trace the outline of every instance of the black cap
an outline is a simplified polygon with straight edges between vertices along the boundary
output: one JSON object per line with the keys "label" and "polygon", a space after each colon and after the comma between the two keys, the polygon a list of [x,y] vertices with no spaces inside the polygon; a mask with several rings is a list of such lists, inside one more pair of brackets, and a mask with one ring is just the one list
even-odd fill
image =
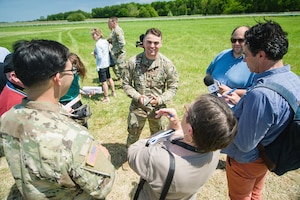
{"label": "black cap", "polygon": [[7,55],[4,60],[4,73],[8,73],[9,72],[14,71],[13,58],[13,54],[11,53]]}

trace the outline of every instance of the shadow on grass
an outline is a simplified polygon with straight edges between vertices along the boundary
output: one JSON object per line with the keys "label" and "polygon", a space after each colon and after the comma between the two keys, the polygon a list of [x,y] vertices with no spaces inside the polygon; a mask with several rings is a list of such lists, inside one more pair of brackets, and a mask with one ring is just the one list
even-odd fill
{"label": "shadow on grass", "polygon": [[112,163],[115,167],[117,169],[121,167],[123,163],[125,163],[127,160],[127,149],[125,144],[121,143],[104,143],[103,146],[105,146],[107,148],[111,155],[111,161]]}
{"label": "shadow on grass", "polygon": [[22,197],[21,199],[22,195],[19,191],[17,187],[16,182],[10,189],[10,191],[6,199],[9,200],[19,200],[23,199]]}

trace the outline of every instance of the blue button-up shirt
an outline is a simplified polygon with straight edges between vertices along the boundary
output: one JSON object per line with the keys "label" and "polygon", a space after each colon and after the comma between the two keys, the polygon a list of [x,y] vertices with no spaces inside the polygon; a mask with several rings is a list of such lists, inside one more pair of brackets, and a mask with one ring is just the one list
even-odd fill
{"label": "blue button-up shirt", "polygon": [[290,65],[266,71],[255,75],[254,78],[254,84],[241,99],[234,109],[234,113],[238,120],[238,132],[232,143],[226,148],[221,151],[237,161],[243,163],[255,161],[259,156],[257,146],[260,143],[266,145],[273,141],[284,129],[292,119],[293,115],[293,112],[286,100],[277,93],[269,89],[260,87],[260,88],[251,89],[256,85],[269,82],[273,82],[281,85],[290,91],[300,100],[300,81],[299,76],[290,71]]}

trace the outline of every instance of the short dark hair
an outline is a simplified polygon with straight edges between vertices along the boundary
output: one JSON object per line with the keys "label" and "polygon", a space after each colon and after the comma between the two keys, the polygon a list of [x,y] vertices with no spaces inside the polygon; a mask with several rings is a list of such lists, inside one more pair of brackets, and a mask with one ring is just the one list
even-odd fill
{"label": "short dark hair", "polygon": [[155,28],[152,28],[148,29],[144,35],[144,39],[148,34],[152,34],[158,37],[161,37],[162,39],[162,33],[159,29]]}
{"label": "short dark hair", "polygon": [[118,22],[118,18],[114,16],[113,16],[109,18],[111,21],[119,23]]}
{"label": "short dark hair", "polygon": [[34,40],[28,41],[24,40],[16,41],[13,47],[14,51],[13,60],[15,71],[18,77],[22,82],[25,86],[29,87],[49,79],[56,73],[63,71],[65,69],[68,58],[69,52],[68,48],[61,44],[55,41],[47,40]]}
{"label": "short dark hair", "polygon": [[259,22],[259,23],[252,27],[247,31],[246,30],[245,37],[246,40],[245,44],[249,49],[253,56],[255,56],[259,51],[263,51],[265,52],[267,57],[271,60],[278,60],[282,59],[285,54],[287,53],[288,49],[288,45],[287,33],[283,31],[283,30],[279,24],[273,21],[269,20],[264,20],[267,22],[263,23]]}
{"label": "short dark hair", "polygon": [[196,99],[191,105],[188,110],[186,121],[192,126],[193,132],[193,138],[199,152],[204,153],[213,151],[227,147],[231,142],[236,134],[237,130],[237,120],[234,115],[230,108],[223,99],[211,94],[205,94]]}

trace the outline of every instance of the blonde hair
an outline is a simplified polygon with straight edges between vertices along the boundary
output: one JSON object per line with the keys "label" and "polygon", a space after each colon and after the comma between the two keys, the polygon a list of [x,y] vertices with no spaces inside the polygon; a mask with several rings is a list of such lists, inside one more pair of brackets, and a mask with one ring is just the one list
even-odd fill
{"label": "blonde hair", "polygon": [[92,28],[91,30],[91,34],[96,34],[96,35],[100,37],[98,38],[103,38],[103,34],[101,30],[98,28]]}

